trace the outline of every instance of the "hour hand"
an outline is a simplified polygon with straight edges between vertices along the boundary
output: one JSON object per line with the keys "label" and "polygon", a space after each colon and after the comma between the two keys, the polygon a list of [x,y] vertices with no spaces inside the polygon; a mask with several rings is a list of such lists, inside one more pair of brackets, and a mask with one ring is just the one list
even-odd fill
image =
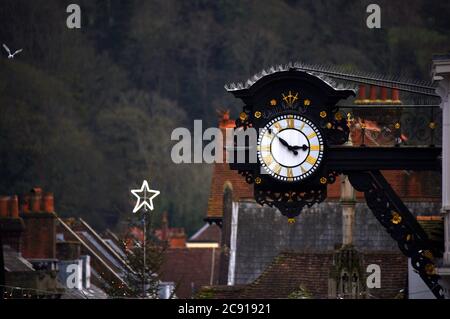
{"label": "hour hand", "polygon": [[297,150],[302,149],[304,151],[305,151],[309,148],[308,146],[304,144],[305,145],[300,146],[294,145],[296,146],[291,146],[292,151],[293,150]]}

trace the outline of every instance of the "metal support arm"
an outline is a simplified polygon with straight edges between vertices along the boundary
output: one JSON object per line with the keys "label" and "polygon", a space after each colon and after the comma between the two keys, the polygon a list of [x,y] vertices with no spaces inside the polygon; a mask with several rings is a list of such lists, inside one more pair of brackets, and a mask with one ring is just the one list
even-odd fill
{"label": "metal support arm", "polygon": [[439,300],[444,298],[443,289],[438,282],[440,278],[436,273],[436,269],[435,258],[441,256],[442,252],[432,245],[427,235],[414,216],[404,204],[378,169],[373,171],[359,172],[351,171],[346,173],[349,177],[351,183],[356,190],[364,193],[367,204],[376,218],[398,244],[399,248],[407,257],[411,258],[411,264],[418,272],[420,276],[433,293]]}

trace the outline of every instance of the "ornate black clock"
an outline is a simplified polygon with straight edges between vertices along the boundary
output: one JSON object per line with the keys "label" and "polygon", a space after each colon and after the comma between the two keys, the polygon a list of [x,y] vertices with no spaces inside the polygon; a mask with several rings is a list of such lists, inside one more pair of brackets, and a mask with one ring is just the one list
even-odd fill
{"label": "ornate black clock", "polygon": [[[440,156],[442,149],[433,145],[427,146],[369,147],[351,147],[343,145],[348,141],[349,133],[346,116],[339,111],[338,102],[355,94],[355,88],[343,87],[343,83],[364,81],[368,83],[397,89],[401,85],[402,91],[415,92],[410,83],[394,82],[388,78],[378,82],[372,78],[319,69],[299,64],[270,69],[242,84],[231,84],[225,88],[244,102],[243,110],[236,122],[237,132],[255,128],[257,132],[256,142],[249,141],[243,148],[235,142],[235,158],[245,158],[247,161],[230,164],[231,169],[239,170],[248,183],[253,183],[255,198],[258,203],[277,207],[288,219],[298,216],[304,206],[311,206],[324,200],[327,194],[327,185],[334,182],[337,174],[346,174],[355,190],[364,193],[367,205],[380,223],[397,243],[401,251],[411,259],[411,264],[437,298],[443,298],[443,290],[439,283],[440,276],[436,274],[435,256],[442,256],[442,247],[438,247],[430,241],[427,234],[384,177],[380,170],[440,171]],[[326,76],[344,80],[338,85]],[[256,162],[250,160],[253,151],[257,151]],[[244,156],[238,152],[245,152]]]}
{"label": "ornate black clock", "polygon": [[246,178],[247,182],[254,183],[255,198],[258,203],[276,207],[288,218],[297,217],[305,205],[309,207],[324,200],[326,196],[327,184],[335,182],[336,173],[327,167],[327,148],[331,145],[341,145],[348,140],[349,131],[345,116],[337,111],[336,102],[356,94],[352,88],[337,88],[331,80],[285,66],[287,67],[270,70],[244,84],[232,84],[226,89],[245,102],[243,110],[235,124],[245,130],[251,128],[257,131],[257,145],[246,145],[246,152],[257,149],[257,163],[243,163],[231,164],[231,168],[239,170]]}

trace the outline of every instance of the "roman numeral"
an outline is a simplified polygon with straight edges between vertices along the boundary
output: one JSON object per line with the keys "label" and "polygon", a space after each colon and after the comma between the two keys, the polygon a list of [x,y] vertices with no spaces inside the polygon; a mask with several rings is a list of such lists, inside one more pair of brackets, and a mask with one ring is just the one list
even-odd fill
{"label": "roman numeral", "polygon": [[278,122],[277,122],[274,124],[273,125],[278,131],[279,133],[282,129],[281,124]]}
{"label": "roman numeral", "polygon": [[282,167],[278,164],[276,164],[273,170],[277,175],[280,175],[281,169]]}
{"label": "roman numeral", "polygon": [[300,128],[300,130],[301,132],[304,128],[306,124],[307,123],[303,122]]}
{"label": "roman numeral", "polygon": [[308,156],[306,160],[306,162],[307,162],[312,165],[314,165],[316,162],[316,158],[312,157],[313,156]]}
{"label": "roman numeral", "polygon": [[293,178],[293,172],[292,168],[287,168],[287,177],[289,178]]}
{"label": "roman numeral", "polygon": [[294,119],[291,118],[286,120],[287,124],[287,127],[290,128],[294,128]]}
{"label": "roman numeral", "polygon": [[263,156],[263,161],[265,162],[267,166],[271,165],[273,161],[273,159],[272,155],[268,155],[264,157]]}
{"label": "roman numeral", "polygon": [[265,146],[260,145],[259,147],[258,145],[258,149],[260,152],[269,151],[270,151],[270,145],[263,145]]}

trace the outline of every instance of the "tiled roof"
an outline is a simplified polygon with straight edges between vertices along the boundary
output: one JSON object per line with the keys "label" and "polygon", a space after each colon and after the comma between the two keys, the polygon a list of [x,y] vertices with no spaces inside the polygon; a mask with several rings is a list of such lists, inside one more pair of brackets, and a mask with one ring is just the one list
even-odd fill
{"label": "tiled roof", "polygon": [[[313,298],[328,298],[328,280],[333,261],[333,252],[282,252],[254,282],[248,285],[225,289],[221,286],[215,287],[204,287],[196,297],[219,299],[251,298],[278,299],[284,299],[301,289],[307,292]],[[375,251],[362,253],[364,266],[375,263],[381,266],[381,289],[371,289],[368,294],[373,298],[396,298],[401,290],[407,286],[407,258],[397,252],[379,252]]]}
{"label": "tiled roof", "polygon": [[3,247],[4,265],[6,272],[15,272],[34,271],[34,270],[31,264],[25,259],[16,251],[14,250],[9,246],[4,245]]}
{"label": "tiled roof", "polygon": [[369,298],[382,299],[392,299],[397,298],[401,295],[400,291],[402,290],[406,291],[408,274],[408,259],[403,254],[394,252],[379,252],[376,251],[372,252],[368,252],[364,253],[364,268],[371,264],[376,264],[380,266],[381,270],[381,288],[369,289]]}

